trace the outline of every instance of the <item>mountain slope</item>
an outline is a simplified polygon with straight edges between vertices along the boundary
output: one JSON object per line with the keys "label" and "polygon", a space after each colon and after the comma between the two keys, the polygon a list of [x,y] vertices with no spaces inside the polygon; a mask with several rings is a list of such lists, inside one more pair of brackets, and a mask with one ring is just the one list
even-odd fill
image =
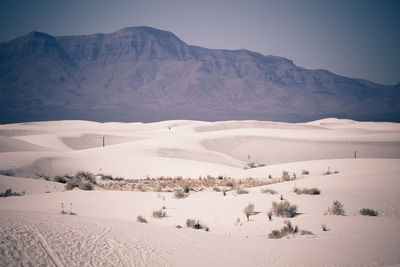
{"label": "mountain slope", "polygon": [[368,81],[343,77],[324,70],[308,70],[297,66],[286,58],[267,56],[245,50],[216,50],[187,45],[172,33],[147,27],[132,27],[108,34],[98,34],[83,36],[69,36],[53,37],[43,33],[33,32],[8,42],[0,43],[0,112],[0,123],[34,120],[84,119],[102,121],[149,121],[171,119],[195,119],[208,120],[251,119],[293,121],[310,120],[325,117],[343,117],[361,120],[379,120],[400,121],[400,95],[399,86],[383,86]]}

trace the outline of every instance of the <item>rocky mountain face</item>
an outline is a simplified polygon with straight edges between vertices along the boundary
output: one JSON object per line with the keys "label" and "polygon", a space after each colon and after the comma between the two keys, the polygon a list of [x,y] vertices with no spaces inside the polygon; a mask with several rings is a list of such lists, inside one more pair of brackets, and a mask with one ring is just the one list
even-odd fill
{"label": "rocky mountain face", "polygon": [[0,123],[41,120],[82,119],[100,121],[151,121],[171,119],[225,120],[234,119],[278,120],[295,122],[330,117],[371,120],[400,121],[400,84],[393,86],[380,85],[369,81],[344,77],[325,70],[309,70],[295,65],[292,61],[282,57],[268,56],[245,50],[216,50],[187,45],[172,33],[147,27],[132,27],[108,34],[54,37],[44,33],[33,32],[13,40],[0,43]]}

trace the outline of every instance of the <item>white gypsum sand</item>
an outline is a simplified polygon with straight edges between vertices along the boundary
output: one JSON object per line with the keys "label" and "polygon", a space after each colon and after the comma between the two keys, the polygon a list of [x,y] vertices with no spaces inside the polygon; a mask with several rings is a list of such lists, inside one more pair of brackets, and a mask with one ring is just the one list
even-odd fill
{"label": "white gypsum sand", "polygon": [[[168,121],[156,123],[100,123],[80,121],[63,121],[0,125],[0,169],[6,174],[15,176],[0,176],[0,194],[10,187],[14,193],[25,192],[25,196],[0,197],[0,265],[70,265],[207,266],[348,266],[399,265],[400,231],[400,125],[395,123],[358,122],[348,120],[326,119],[307,123],[298,124],[252,121],[202,122],[196,121]],[[150,192],[98,190],[86,191],[78,189],[65,191],[64,184],[32,178],[74,174],[78,171],[87,171],[98,174],[135,178],[178,176],[195,179],[209,175],[242,178],[250,177],[264,179],[282,177],[282,170],[297,176],[296,180],[247,189],[249,194],[237,194],[235,190],[227,191],[225,196],[209,187],[200,192],[191,191],[186,198],[176,199],[173,192]],[[301,230],[311,231],[314,235],[293,234],[278,240],[267,238],[273,229],[281,229],[287,219],[273,215],[271,222],[267,215],[274,201],[280,202],[280,196],[298,206],[298,215],[289,220]],[[327,210],[336,199],[344,204],[345,216],[328,215]],[[198,220],[209,228],[209,232],[186,228],[187,218]],[[316,187],[321,191],[320,195],[298,195],[293,190],[295,186],[300,189]],[[370,208],[378,212],[378,217],[363,216],[358,212],[362,208]],[[165,206],[166,218],[152,218],[153,212]],[[253,202],[255,213],[247,218],[242,209]],[[259,168],[243,169],[250,162],[267,165]],[[278,194],[263,194],[260,189],[274,189]],[[143,215],[149,223],[137,223],[136,218]],[[329,231],[323,231],[321,224],[325,224]],[[65,213],[71,212],[77,215],[61,214],[63,208]],[[105,148],[101,146],[105,135]]]}

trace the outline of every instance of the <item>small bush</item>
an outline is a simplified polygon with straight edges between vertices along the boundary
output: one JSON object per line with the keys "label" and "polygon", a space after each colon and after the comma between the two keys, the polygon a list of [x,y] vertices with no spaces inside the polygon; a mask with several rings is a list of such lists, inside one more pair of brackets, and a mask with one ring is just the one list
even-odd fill
{"label": "small bush", "polygon": [[6,170],[0,170],[0,175],[9,176],[15,176],[15,174],[13,170],[9,170],[10,169]]}
{"label": "small bush", "polygon": [[0,197],[4,197],[17,196],[22,196],[22,194],[14,192],[13,193],[11,188],[7,189],[6,190],[4,193],[0,193]]}
{"label": "small bush", "polygon": [[282,181],[290,181],[290,177],[288,172],[287,171],[283,171],[282,174],[282,178],[281,176]]}
{"label": "small bush", "polygon": [[65,183],[63,184],[67,183],[67,180],[62,176],[55,176],[53,180],[54,182]]}
{"label": "small bush", "polygon": [[143,223],[147,223],[147,220],[145,219],[146,218],[140,215],[138,216],[137,217],[137,222]]}
{"label": "small bush", "polygon": [[191,219],[187,219],[186,224],[187,227],[192,228],[197,230],[202,229],[206,230],[204,231],[209,231],[209,228],[205,225],[199,222],[199,220],[195,221],[197,220]]}
{"label": "small bush", "polygon": [[93,185],[89,183],[80,183],[79,186],[80,189],[83,190],[93,190]]}
{"label": "small bush", "polygon": [[322,224],[321,226],[323,231],[328,231],[329,230],[325,224]]}
{"label": "small bush", "polygon": [[78,188],[82,190],[91,190],[93,189],[93,185],[92,184],[87,182],[87,183],[76,180],[68,180],[65,186],[66,190],[71,190],[75,188]]}
{"label": "small bush", "polygon": [[311,173],[307,170],[302,170],[302,175],[308,175]]}
{"label": "small bush", "polygon": [[178,190],[174,192],[174,196],[175,198],[180,199],[184,198],[188,196],[188,194],[185,194],[182,190]]}
{"label": "small bush", "polygon": [[153,218],[162,218],[166,217],[166,211],[162,209],[158,210],[153,211]]}
{"label": "small bush", "polygon": [[288,218],[295,217],[297,214],[297,206],[295,205],[291,205],[290,202],[286,201],[278,203],[274,201],[272,203],[272,211],[275,216],[279,216],[281,217]]}
{"label": "small bush", "polygon": [[266,188],[265,189],[261,189],[261,193],[268,194],[277,194],[278,192],[272,189]]}
{"label": "small bush", "polygon": [[183,192],[185,193],[189,193],[190,191],[190,190],[189,186],[185,186]]}
{"label": "small bush", "polygon": [[378,212],[375,211],[375,210],[367,208],[363,208],[361,209],[360,210],[360,214],[366,216],[378,216]]}
{"label": "small bush", "polygon": [[236,191],[237,194],[249,194],[249,191],[243,188],[238,188]]}
{"label": "small bush", "polygon": [[341,216],[345,215],[345,212],[343,208],[344,205],[338,201],[336,201],[338,200],[334,201],[331,208],[328,208],[328,212],[329,214],[338,215],[343,215]]}
{"label": "small bush", "polygon": [[279,239],[290,234],[293,234],[298,232],[298,226],[293,227],[290,221],[286,220],[284,222],[285,226],[280,230],[273,230],[268,236],[269,238],[274,239]]}
{"label": "small bush", "polygon": [[244,210],[243,211],[247,218],[247,220],[249,220],[249,216],[253,214],[254,212],[254,204],[250,203],[244,208]]}
{"label": "small bush", "polygon": [[315,195],[319,195],[321,191],[317,188],[305,188],[301,189],[295,188],[294,191],[297,194],[304,194]]}

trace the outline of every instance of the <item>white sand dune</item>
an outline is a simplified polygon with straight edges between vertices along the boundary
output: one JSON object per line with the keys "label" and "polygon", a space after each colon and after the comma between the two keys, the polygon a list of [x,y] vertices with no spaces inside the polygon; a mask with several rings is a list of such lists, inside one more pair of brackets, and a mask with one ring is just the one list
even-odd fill
{"label": "white sand dune", "polygon": [[[217,122],[171,121],[147,124],[101,123],[78,121],[46,122],[5,125],[0,125],[0,148],[7,147],[0,155],[0,169],[9,170],[20,176],[32,177],[36,174],[54,176],[82,170],[131,178],[167,176],[199,177],[209,175],[222,175],[237,178],[252,177],[257,178],[280,177],[284,170],[296,175],[298,179],[262,187],[279,191],[274,195],[261,193],[260,187],[251,188],[249,194],[239,195],[230,190],[225,197],[221,192],[209,191],[193,192],[185,199],[175,199],[172,193],[90,190],[63,191],[63,184],[28,178],[0,176],[0,192],[12,187],[15,192],[25,191],[27,195],[0,198],[0,266],[19,265],[74,266],[81,265],[148,266],[392,266],[400,264],[400,153],[400,126],[394,123],[359,122],[347,120],[327,119],[302,124],[248,121]],[[272,221],[268,221],[267,212],[274,201],[279,201],[281,195],[287,200],[298,206],[299,215],[289,220],[303,230],[311,231],[313,235],[298,234],[278,240],[266,238],[271,231],[283,227],[284,218],[273,216]],[[343,203],[346,216],[327,215],[327,210],[336,199]],[[187,228],[185,224],[187,218],[199,220],[210,228],[209,232]],[[298,195],[292,190],[295,186],[299,188],[316,187],[322,191],[320,195]],[[249,203],[253,203],[258,214],[246,218],[242,210]],[[360,208],[371,208],[380,213],[378,217],[361,216],[359,212]],[[152,212],[166,206],[167,217],[160,219],[152,218]],[[250,161],[267,164],[267,166],[246,170],[242,168]],[[135,222],[138,215],[146,216],[148,224]],[[60,214],[62,206],[65,211],[72,211],[78,215]],[[323,231],[321,225],[326,224],[330,231]],[[106,139],[106,147],[102,147],[102,136]],[[39,145],[41,151],[28,149]],[[310,174],[301,174],[306,169]],[[332,174],[324,175],[329,169]],[[354,159],[354,149],[358,158]]]}

